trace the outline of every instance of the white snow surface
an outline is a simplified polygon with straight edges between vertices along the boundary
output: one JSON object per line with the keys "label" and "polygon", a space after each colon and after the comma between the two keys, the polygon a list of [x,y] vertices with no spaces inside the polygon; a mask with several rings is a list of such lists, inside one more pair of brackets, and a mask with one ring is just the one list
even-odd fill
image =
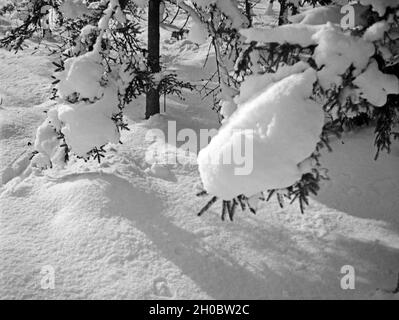
{"label": "white snow surface", "polygon": [[[313,199],[305,214],[301,215],[296,206],[281,209],[274,200],[268,203],[258,202],[258,215],[237,212],[234,224],[220,221],[220,202],[201,218],[195,215],[209,198],[195,198],[200,179],[197,165],[151,165],[144,160],[150,143],[144,139],[149,129],[167,130],[167,121],[175,120],[178,128],[191,128],[196,131],[218,127],[217,117],[209,107],[211,100],[204,100],[185,92],[186,101],[167,96],[167,113],[149,121],[142,121],[144,99],[135,100],[125,111],[131,131],[122,133],[123,145],[110,146],[101,166],[95,161],[72,160],[67,166],[43,171],[28,168],[35,132],[55,103],[48,102],[51,61],[46,51],[34,50],[34,44],[17,55],[0,49],[0,93],[3,98],[0,110],[0,299],[255,299],[278,298],[399,299],[392,292],[396,284],[399,267],[399,146],[393,143],[391,155],[381,154],[379,161],[374,161],[373,128],[359,130],[331,142],[334,152],[323,154],[323,162],[329,169],[331,180],[325,182],[319,196]],[[163,62],[183,78],[198,83],[215,69],[213,58],[204,68],[209,43],[197,46],[187,41],[170,40],[170,32],[162,31]],[[356,271],[356,290],[340,289],[341,267],[352,264]],[[46,291],[41,288],[42,267],[53,266],[55,273],[55,289]],[[52,145],[37,146],[47,152],[52,151]],[[48,128],[44,124],[39,134],[46,134]]]}

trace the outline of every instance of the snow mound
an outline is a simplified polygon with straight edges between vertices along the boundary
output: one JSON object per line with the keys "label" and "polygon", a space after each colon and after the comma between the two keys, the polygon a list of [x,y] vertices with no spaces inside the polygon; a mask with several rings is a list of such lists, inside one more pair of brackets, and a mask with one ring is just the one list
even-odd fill
{"label": "snow mound", "polygon": [[[238,107],[238,111],[232,115],[207,147],[200,151],[198,158],[199,170],[206,191],[224,199],[229,200],[241,194],[251,196],[263,190],[289,187],[300,179],[303,173],[299,164],[310,156],[319,140],[324,121],[324,115],[320,105],[309,99],[312,93],[313,85],[316,81],[316,71],[308,69],[301,73],[295,73],[260,90],[256,96]],[[240,149],[243,136],[245,140],[245,158],[246,162],[252,163],[252,170],[244,173],[238,170],[238,164],[233,161],[226,161],[225,154],[231,154],[236,148]],[[253,147],[247,153],[247,147],[251,143]]]}

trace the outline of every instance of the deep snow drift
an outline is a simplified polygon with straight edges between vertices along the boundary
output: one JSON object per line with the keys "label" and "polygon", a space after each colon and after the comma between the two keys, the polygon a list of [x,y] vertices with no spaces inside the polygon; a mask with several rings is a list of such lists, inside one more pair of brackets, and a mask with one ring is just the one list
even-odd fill
{"label": "deep snow drift", "polygon": [[[121,136],[124,145],[109,146],[101,165],[94,161],[85,162],[74,160],[63,168],[26,172],[34,134],[46,115],[42,112],[51,108],[48,98],[51,63],[44,49],[31,56],[32,48],[16,55],[0,50],[0,93],[4,100],[0,108],[0,252],[0,298],[51,299],[71,298],[182,299],[349,298],[372,298],[397,299],[398,295],[388,293],[395,288],[399,269],[399,146],[394,144],[391,155],[382,154],[378,161],[373,161],[372,128],[359,130],[333,142],[334,153],[323,154],[322,160],[332,179],[324,184],[322,191],[302,216],[296,206],[281,209],[275,202],[259,203],[258,215],[238,212],[234,224],[220,221],[220,203],[200,218],[195,215],[208,199],[195,197],[200,180],[197,166],[192,164],[154,165],[146,162],[145,155],[150,143],[144,139],[149,129],[158,128],[167,132],[167,121],[176,120],[177,129],[190,128],[196,131],[219,127],[217,116],[210,108],[210,102],[185,92],[186,102],[170,96],[166,102],[167,112],[148,121],[143,120],[143,99],[138,99],[126,109],[130,130]],[[164,62],[184,79],[198,82],[214,70],[213,59],[203,68],[209,44],[197,46],[186,40],[170,40],[170,33],[162,30]],[[352,264],[356,271],[356,290],[341,290],[341,267]],[[47,290],[41,289],[42,267],[53,266],[55,273],[55,289]]]}

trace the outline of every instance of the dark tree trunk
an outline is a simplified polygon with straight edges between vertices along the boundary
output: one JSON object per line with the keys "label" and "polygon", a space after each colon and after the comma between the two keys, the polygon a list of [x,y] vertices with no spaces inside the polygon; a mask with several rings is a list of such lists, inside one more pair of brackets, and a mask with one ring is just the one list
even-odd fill
{"label": "dark tree trunk", "polygon": [[[148,19],[148,64],[150,72],[155,73],[160,72],[160,63],[159,59],[160,53],[160,33],[159,29],[160,17],[160,4],[161,0],[149,0]],[[150,88],[146,95],[146,113],[145,115],[146,119],[153,115],[160,113],[160,109],[159,94],[158,88]]]}
{"label": "dark tree trunk", "polygon": [[250,0],[245,0],[245,8],[247,19],[248,17],[249,25],[247,26],[252,27],[252,22],[251,7]]}
{"label": "dark tree trunk", "polygon": [[288,8],[286,1],[287,0],[279,0],[280,6],[280,11],[278,21],[278,25],[283,25],[287,23],[286,18],[286,11]]}

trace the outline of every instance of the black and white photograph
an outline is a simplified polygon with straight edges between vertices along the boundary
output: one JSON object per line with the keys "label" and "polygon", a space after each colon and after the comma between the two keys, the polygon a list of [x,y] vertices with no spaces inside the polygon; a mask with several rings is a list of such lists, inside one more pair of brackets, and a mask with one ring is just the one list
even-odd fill
{"label": "black and white photograph", "polygon": [[134,307],[147,316],[164,316],[168,319],[236,315],[235,319],[255,319],[253,303],[288,300],[399,300],[399,0],[0,0],[0,300],[123,300],[147,302],[145,307]]}

